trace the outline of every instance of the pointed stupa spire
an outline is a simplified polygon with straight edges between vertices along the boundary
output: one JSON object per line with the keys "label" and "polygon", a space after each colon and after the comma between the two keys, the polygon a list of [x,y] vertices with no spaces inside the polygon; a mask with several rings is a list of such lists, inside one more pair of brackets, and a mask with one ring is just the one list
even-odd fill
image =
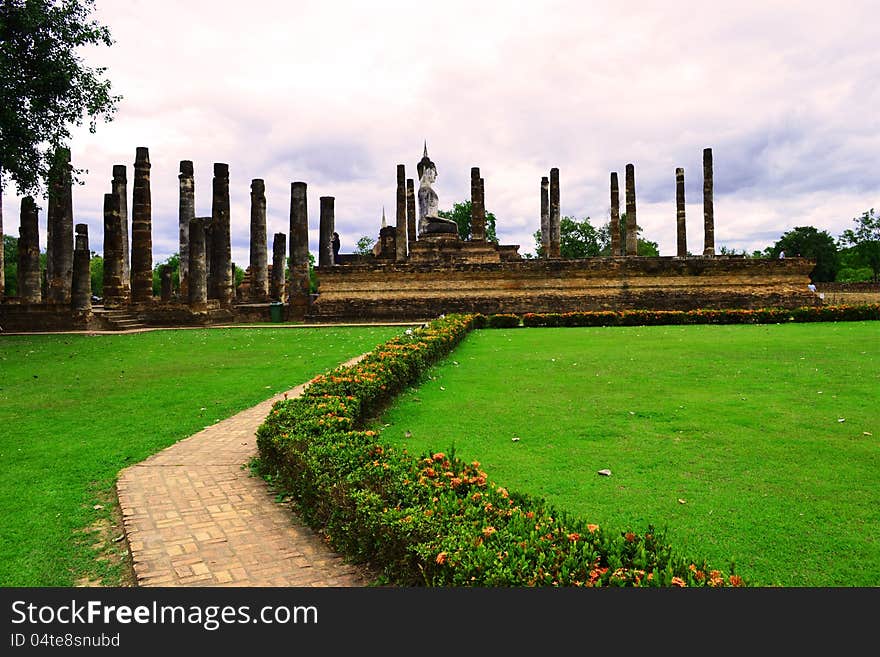
{"label": "pointed stupa spire", "polygon": [[422,178],[423,172],[426,166],[430,166],[436,170],[434,163],[430,159],[427,152],[427,144],[425,139],[424,145],[423,156],[417,164],[417,173],[420,180]]}
{"label": "pointed stupa spire", "polygon": [[384,206],[383,205],[382,211],[382,215],[381,228],[386,228],[387,224],[385,214]]}

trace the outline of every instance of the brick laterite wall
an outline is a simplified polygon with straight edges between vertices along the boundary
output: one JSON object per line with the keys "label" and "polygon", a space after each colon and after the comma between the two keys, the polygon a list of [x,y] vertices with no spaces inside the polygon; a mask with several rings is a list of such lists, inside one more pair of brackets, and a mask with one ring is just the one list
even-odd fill
{"label": "brick laterite wall", "polygon": [[629,309],[665,309],[795,307],[820,304],[819,298],[807,289],[814,262],[800,257],[781,260],[717,257],[621,257],[615,258],[524,260],[498,263],[437,265],[402,263],[344,265],[318,268],[319,294],[305,318],[309,321],[427,320],[444,313],[463,312],[497,313],[558,312]]}

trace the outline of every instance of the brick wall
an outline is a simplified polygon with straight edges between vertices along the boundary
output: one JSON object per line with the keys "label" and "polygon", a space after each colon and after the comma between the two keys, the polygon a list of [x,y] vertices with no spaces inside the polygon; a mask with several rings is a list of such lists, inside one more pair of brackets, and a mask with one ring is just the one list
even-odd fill
{"label": "brick wall", "polygon": [[806,288],[814,262],[800,258],[779,259],[639,257],[569,260],[530,260],[442,265],[402,263],[356,265],[318,268],[319,294],[307,313],[308,321],[357,320],[427,320],[444,313],[463,312],[499,313],[560,312],[617,309],[667,309],[793,307],[818,304],[820,299]]}

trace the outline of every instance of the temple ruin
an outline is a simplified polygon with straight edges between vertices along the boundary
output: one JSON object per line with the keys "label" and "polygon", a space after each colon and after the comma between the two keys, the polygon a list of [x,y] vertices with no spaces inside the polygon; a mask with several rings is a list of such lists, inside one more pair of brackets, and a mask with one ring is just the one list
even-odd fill
{"label": "temple ruin", "polygon": [[74,232],[69,152],[59,153],[49,192],[47,270],[40,271],[38,209],[32,197],[22,198],[18,269],[18,295],[2,299],[0,321],[6,330],[112,328],[124,325],[194,325],[241,321],[269,321],[272,304],[284,304],[283,319],[312,322],[402,320],[425,320],[450,312],[504,313],[567,312],[595,310],[796,307],[822,303],[807,287],[813,262],[804,258],[762,259],[715,255],[712,150],[703,149],[704,250],[697,256],[687,253],[683,167],[674,169],[676,256],[639,257],[634,163],[625,164],[625,220],[621,226],[618,173],[610,173],[611,256],[573,259],[561,257],[560,214],[561,178],[556,166],[540,179],[536,221],[541,237],[539,257],[522,257],[517,246],[487,240],[485,178],[479,166],[470,168],[470,233],[463,237],[456,222],[440,216],[435,186],[439,173],[425,146],[417,165],[418,181],[406,177],[406,165],[397,164],[394,225],[388,225],[383,211],[376,245],[371,254],[334,254],[335,196],[320,196],[318,205],[317,293],[311,289],[307,183],[291,182],[289,231],[273,234],[269,263],[265,185],[261,178],[250,181],[250,258],[243,283],[236,288],[231,251],[229,164],[214,162],[210,217],[196,217],[193,161],[180,160],[178,224],[180,251],[179,283],[175,285],[170,267],[160,268],[158,294],[153,290],[152,219],[149,152],[145,146],[136,148],[131,205],[131,243],[129,247],[126,167],[114,164],[110,192],[104,195],[103,300],[92,304],[87,226],[78,223]]}

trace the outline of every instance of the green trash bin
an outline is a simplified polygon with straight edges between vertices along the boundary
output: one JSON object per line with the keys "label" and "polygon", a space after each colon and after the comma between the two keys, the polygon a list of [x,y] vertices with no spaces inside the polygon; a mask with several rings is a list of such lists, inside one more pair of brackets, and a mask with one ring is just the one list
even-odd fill
{"label": "green trash bin", "polygon": [[282,322],[283,308],[284,303],[278,302],[270,302],[270,316],[272,322]]}

